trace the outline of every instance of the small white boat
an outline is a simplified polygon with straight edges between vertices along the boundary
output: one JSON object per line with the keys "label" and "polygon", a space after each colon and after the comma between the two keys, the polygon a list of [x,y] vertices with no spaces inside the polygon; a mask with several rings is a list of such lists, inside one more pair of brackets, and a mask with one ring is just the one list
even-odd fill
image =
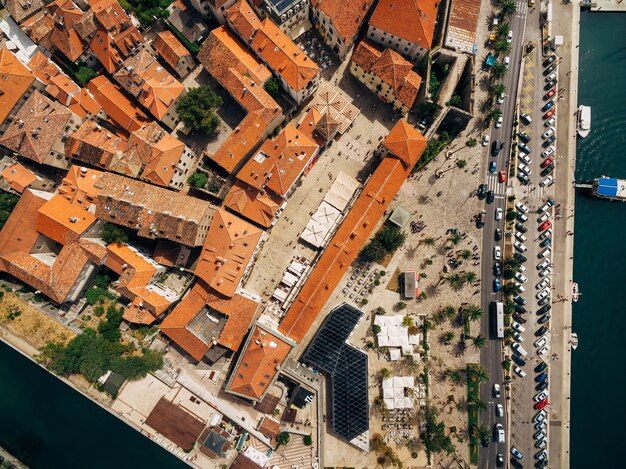
{"label": "small white boat", "polygon": [[577,127],[577,131],[580,136],[584,138],[588,136],[590,132],[591,128],[591,107],[582,105],[578,106]]}
{"label": "small white boat", "polygon": [[579,298],[580,293],[579,292],[578,284],[576,282],[572,282],[572,300],[573,302],[577,302]]}
{"label": "small white boat", "polygon": [[578,346],[578,338],[577,333],[573,332],[571,334],[571,338],[570,342],[573,350],[576,350]]}

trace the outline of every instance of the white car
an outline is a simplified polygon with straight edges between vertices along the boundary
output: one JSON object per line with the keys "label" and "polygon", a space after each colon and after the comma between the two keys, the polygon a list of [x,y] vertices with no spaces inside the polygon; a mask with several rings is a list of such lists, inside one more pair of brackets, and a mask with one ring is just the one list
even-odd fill
{"label": "white car", "polygon": [[500,260],[501,258],[501,247],[499,246],[495,246],[494,249],[494,259],[496,260]]}
{"label": "white car", "polygon": [[527,175],[530,175],[532,172],[530,168],[528,166],[521,163],[518,166],[519,171]]}
{"label": "white car", "polygon": [[550,238],[552,235],[552,229],[550,228],[542,233],[539,237],[540,240],[545,240],[543,239]]}
{"label": "white car", "polygon": [[544,123],[545,128],[546,127],[550,127],[554,126],[554,125],[556,121],[556,117],[554,116],[550,118]]}
{"label": "white car", "polygon": [[545,449],[547,445],[546,440],[544,439],[537,441],[534,446],[538,449]]}
{"label": "white car", "polygon": [[533,435],[535,440],[540,440],[538,441],[545,440],[546,436],[546,433],[542,431],[540,431]]}
{"label": "white car", "polygon": [[504,101],[506,96],[504,92],[501,92],[497,100],[498,104],[502,104]]}
{"label": "white car", "polygon": [[520,160],[522,160],[525,164],[529,165],[532,163],[532,159],[526,153],[522,152],[520,152],[519,155]]}
{"label": "white car", "polygon": [[514,342],[513,344],[512,342],[511,348],[516,352],[523,357],[526,357],[527,355],[527,351],[522,347],[520,343],[516,342]]}
{"label": "white car", "polygon": [[527,247],[525,245],[518,241],[517,240],[514,244],[515,248],[522,253],[527,251]]}
{"label": "white car", "polygon": [[502,127],[503,123],[503,117],[501,114],[497,119],[497,120],[495,124],[495,128],[499,128]]}
{"label": "white car", "polygon": [[524,342],[524,338],[517,332],[513,332],[512,335],[514,339],[518,342]]}
{"label": "white car", "polygon": [[546,451],[545,450],[540,453],[535,455],[535,459],[537,459],[537,461],[541,461],[547,459],[548,456]]}
{"label": "white car", "polygon": [[537,353],[539,356],[543,356],[548,353],[548,347],[546,346],[542,347],[537,351]]}
{"label": "white car", "polygon": [[503,216],[503,209],[501,208],[497,208],[495,212],[495,220],[497,221],[502,220]]}
{"label": "white car", "polygon": [[536,294],[536,298],[539,300],[544,298],[548,296],[550,292],[549,293],[549,289],[546,289],[542,290]]}
{"label": "white car", "polygon": [[539,290],[543,289],[550,285],[550,280],[547,278],[543,278],[540,282],[536,284],[536,289]]}
{"label": "white car", "polygon": [[543,213],[537,220],[538,223],[541,224],[547,220],[549,219],[550,215],[549,213]]}
{"label": "white car", "polygon": [[549,266],[550,263],[549,260],[545,259],[544,260],[540,262],[537,266],[537,270],[542,270]]}
{"label": "white car", "polygon": [[526,290],[524,286],[518,281],[516,279],[515,283],[518,288],[520,293],[524,293]]}
{"label": "white car", "polygon": [[558,73],[554,72],[545,78],[545,82],[549,82],[556,79],[557,78],[557,74]]}
{"label": "white car", "polygon": [[527,277],[526,277],[521,273],[518,272],[515,276],[515,279],[522,283],[526,283],[527,281]]}
{"label": "white car", "polygon": [[534,345],[536,348],[540,348],[546,345],[547,343],[547,337],[545,336],[540,337],[542,338],[537,339],[534,343]]}
{"label": "white car", "polygon": [[555,152],[555,147],[553,146],[551,146],[544,150],[541,155],[545,158],[551,155]]}
{"label": "white car", "polygon": [[482,146],[488,146],[490,141],[490,137],[488,134],[484,134],[481,141]]}
{"label": "white car", "polygon": [[528,219],[527,215],[518,213],[517,216],[517,220],[523,223],[524,223],[528,221]]}
{"label": "white car", "polygon": [[495,398],[499,398],[501,395],[501,389],[500,384],[494,382],[492,391],[493,393],[493,397]]}
{"label": "white car", "polygon": [[518,210],[519,211],[523,213],[528,213],[529,209],[529,208],[522,203],[521,202],[517,202],[516,205],[515,205]]}
{"label": "white car", "polygon": [[544,140],[554,135],[554,131],[555,131],[554,127],[550,127],[549,129],[545,131],[542,135],[542,137]]}
{"label": "white car", "polygon": [[504,59],[504,65],[508,68],[510,65],[510,57],[508,56],[507,55]]}
{"label": "white car", "polygon": [[547,422],[543,421],[545,422],[540,422],[535,424],[533,428],[537,431],[545,431],[547,427]]}
{"label": "white car", "polygon": [[524,265],[520,265],[520,267],[518,269],[519,272],[524,272],[526,271],[526,267]]}
{"label": "white car", "polygon": [[516,232],[515,237],[521,242],[525,242],[527,239],[525,235],[524,237],[524,234],[520,232]]}
{"label": "white car", "polygon": [[548,258],[551,254],[551,248],[548,247],[539,253],[538,257],[543,258]]}
{"label": "white car", "polygon": [[496,439],[497,443],[504,443],[505,441],[505,433],[503,425],[499,423],[496,423],[494,427],[494,432]]}
{"label": "white car", "polygon": [[541,187],[548,187],[554,183],[554,179],[552,175],[549,175],[541,181],[539,183]]}
{"label": "white car", "polygon": [[542,409],[532,418],[532,422],[535,423],[537,423],[546,420],[547,416],[546,412]]}
{"label": "white car", "polygon": [[549,267],[545,268],[547,269],[542,270],[539,274],[540,277],[546,277],[552,273],[551,268]]}
{"label": "white car", "polygon": [[543,391],[538,393],[533,397],[533,401],[536,402],[542,401],[548,397],[548,393],[545,391]]}
{"label": "white car", "polygon": [[525,372],[518,366],[514,368],[514,372],[519,376],[522,378],[523,378],[526,376],[526,372]]}
{"label": "white car", "polygon": [[513,35],[513,31],[511,30],[510,29],[507,35],[507,41],[508,43],[512,43]]}
{"label": "white car", "polygon": [[514,321],[512,321],[511,326],[514,330],[520,333],[522,333],[526,331],[525,327],[518,323]]}
{"label": "white car", "polygon": [[504,415],[504,408],[502,404],[497,404],[495,410],[496,417],[503,417]]}

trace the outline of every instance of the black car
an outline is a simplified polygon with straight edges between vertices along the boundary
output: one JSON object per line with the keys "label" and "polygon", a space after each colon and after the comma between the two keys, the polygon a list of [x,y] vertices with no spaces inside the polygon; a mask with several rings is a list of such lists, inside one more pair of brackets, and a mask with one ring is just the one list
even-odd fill
{"label": "black car", "polygon": [[544,248],[551,244],[551,238],[547,238],[545,239],[538,245],[542,248]]}
{"label": "black car", "polygon": [[548,147],[554,143],[556,139],[556,136],[552,135],[552,136],[545,140],[542,144],[543,148],[547,148]]}
{"label": "black car", "polygon": [[496,457],[496,466],[499,467],[503,467],[504,465],[504,458],[502,454],[498,453]]}
{"label": "black car", "polygon": [[555,167],[554,164],[551,164],[541,171],[541,176],[546,176],[551,173],[552,173]]}
{"label": "black car", "polygon": [[523,185],[528,185],[530,181],[529,177],[525,173],[519,172],[518,171],[517,177]]}
{"label": "black car", "polygon": [[539,373],[544,371],[548,368],[548,364],[542,361],[542,362],[537,365],[534,369],[535,372]]}
{"label": "black car", "polygon": [[535,336],[540,337],[546,334],[549,330],[550,329],[546,326],[548,325],[542,325],[534,334]]}
{"label": "black car", "polygon": [[486,437],[481,440],[481,442],[482,446],[486,448],[489,446],[490,442],[490,437]]}
{"label": "black car", "polygon": [[535,377],[535,382],[543,382],[547,380],[548,378],[548,374],[547,372],[543,372],[541,373]]}
{"label": "black car", "polygon": [[538,324],[544,324],[548,321],[550,320],[550,314],[546,314],[538,319]]}
{"label": "black car", "polygon": [[526,364],[525,360],[519,354],[515,353],[512,356],[512,360],[518,365],[522,367]]}
{"label": "black car", "polygon": [[516,312],[516,313],[513,314],[513,319],[514,317],[515,321],[521,324],[525,324],[527,321],[521,314]]}
{"label": "black car", "polygon": [[527,312],[525,308],[522,306],[518,305],[514,305],[515,310],[520,314],[525,314]]}
{"label": "black car", "polygon": [[526,305],[527,301],[519,295],[514,298],[515,303],[516,303],[519,305]]}
{"label": "black car", "polygon": [[537,315],[546,313],[551,310],[551,305],[548,304],[543,306],[538,310]]}
{"label": "black car", "polygon": [[526,263],[528,259],[527,258],[527,257],[520,253],[515,253],[514,257],[520,261],[522,263]]}
{"label": "black car", "polygon": [[544,86],[544,90],[547,91],[554,87],[556,84],[556,80],[551,80]]}
{"label": "black car", "polygon": [[546,390],[548,387],[548,381],[544,381],[544,382],[538,384],[535,388],[537,392],[540,392]]}
{"label": "black car", "polygon": [[549,66],[544,70],[543,75],[546,76],[550,75],[556,68],[556,64],[553,64]]}
{"label": "black car", "polygon": [[487,191],[487,184],[480,184],[477,191],[477,195],[480,200],[484,199]]}
{"label": "black car", "polygon": [[489,204],[493,202],[495,198],[493,191],[492,192],[491,190],[487,192],[486,201]]}
{"label": "black car", "polygon": [[493,272],[494,276],[500,276],[502,273],[502,268],[500,263],[496,262],[493,266]]}
{"label": "black car", "polygon": [[522,233],[525,233],[529,230],[521,223],[516,223],[515,226],[516,230]]}
{"label": "black car", "polygon": [[521,143],[517,145],[521,151],[527,154],[530,154],[532,150],[531,149],[529,146],[523,143]]}
{"label": "black car", "polygon": [[531,137],[526,133],[522,131],[518,132],[519,139],[521,140],[525,143],[529,143],[531,141]]}
{"label": "black car", "polygon": [[499,153],[505,144],[503,143],[498,140],[494,140],[492,143],[491,150],[491,156],[495,157],[499,155]]}
{"label": "black car", "polygon": [[496,228],[494,234],[494,238],[496,241],[500,241],[502,238],[502,231],[500,228]]}
{"label": "black car", "polygon": [[553,63],[556,59],[556,57],[555,55],[551,55],[545,59],[543,63],[543,66],[546,67]]}
{"label": "black car", "polygon": [[550,297],[548,296],[538,301],[538,305],[541,306],[546,305],[550,303]]}

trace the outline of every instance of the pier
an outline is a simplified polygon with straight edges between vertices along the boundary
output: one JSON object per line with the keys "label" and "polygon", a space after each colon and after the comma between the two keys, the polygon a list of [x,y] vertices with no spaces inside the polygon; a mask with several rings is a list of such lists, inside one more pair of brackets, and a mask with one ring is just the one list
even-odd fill
{"label": "pier", "polygon": [[626,12],[626,0],[595,0],[591,1],[587,0],[580,0],[580,8],[587,8],[593,11],[616,12]]}
{"label": "pier", "polygon": [[593,187],[593,185],[588,183],[576,183],[574,184],[575,188],[584,189],[592,189]]}

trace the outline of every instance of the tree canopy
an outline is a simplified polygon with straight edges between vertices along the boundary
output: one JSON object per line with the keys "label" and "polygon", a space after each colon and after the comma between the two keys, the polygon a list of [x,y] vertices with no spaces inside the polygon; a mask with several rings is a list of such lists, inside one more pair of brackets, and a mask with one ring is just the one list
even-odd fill
{"label": "tree canopy", "polygon": [[2,192],[0,195],[0,228],[1,230],[8,219],[19,199],[19,197],[13,194]]}
{"label": "tree canopy", "polygon": [[107,243],[126,243],[128,240],[128,236],[125,230],[121,227],[117,225],[110,223],[106,223],[103,227],[101,233],[101,239]]}
{"label": "tree canopy", "polygon": [[184,96],[180,98],[176,104],[176,110],[179,116],[185,125],[195,130],[201,130],[212,134],[217,128],[220,121],[215,111],[218,107],[222,105],[223,101],[209,86],[204,85],[199,87],[191,89]]}

